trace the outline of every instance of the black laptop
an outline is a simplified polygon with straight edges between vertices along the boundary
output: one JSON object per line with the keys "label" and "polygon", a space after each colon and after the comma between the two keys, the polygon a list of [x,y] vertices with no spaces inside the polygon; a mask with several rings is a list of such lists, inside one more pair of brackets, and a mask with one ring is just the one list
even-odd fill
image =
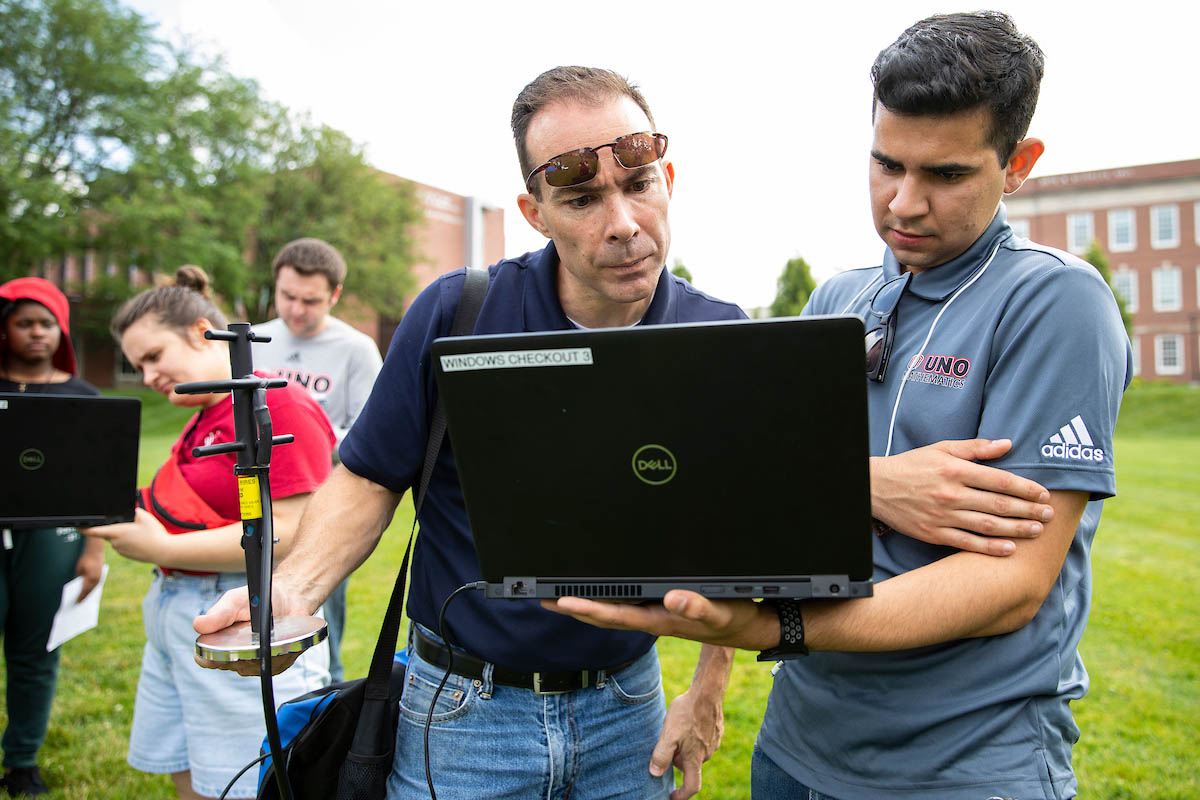
{"label": "black laptop", "polygon": [[141,404],[139,399],[86,396],[0,393],[0,527],[17,528],[69,526],[88,527],[132,520],[134,515]]}
{"label": "black laptop", "polygon": [[671,588],[687,588],[711,597],[855,597],[871,595],[872,563],[863,323],[856,317],[839,316],[444,338],[433,343],[434,368],[488,597],[660,598]]}

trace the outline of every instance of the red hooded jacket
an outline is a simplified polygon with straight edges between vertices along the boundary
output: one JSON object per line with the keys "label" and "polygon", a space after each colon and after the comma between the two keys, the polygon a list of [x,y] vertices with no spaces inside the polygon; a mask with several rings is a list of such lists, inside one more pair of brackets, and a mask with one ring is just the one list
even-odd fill
{"label": "red hooded jacket", "polygon": [[[52,360],[53,366],[72,375],[77,375],[76,360],[69,333],[69,304],[65,295],[51,282],[38,277],[17,278],[0,285],[0,297],[9,301],[26,300],[33,300],[48,308],[55,317],[62,332],[60,344]],[[7,340],[0,338],[0,354],[7,350]]]}

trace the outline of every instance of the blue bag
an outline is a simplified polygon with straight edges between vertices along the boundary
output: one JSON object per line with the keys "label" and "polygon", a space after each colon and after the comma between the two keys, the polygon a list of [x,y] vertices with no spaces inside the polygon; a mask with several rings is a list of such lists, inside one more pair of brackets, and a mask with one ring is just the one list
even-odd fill
{"label": "blue bag", "polygon": [[[296,800],[341,797],[345,792],[339,789],[339,778],[345,762],[352,758],[352,748],[367,689],[367,678],[362,678],[320,688],[282,704],[276,712],[283,756]],[[399,698],[403,690],[407,655],[403,649],[394,657],[389,682],[387,704],[378,704],[383,716],[373,727],[380,739],[395,739]],[[274,765],[269,754],[260,767],[258,797],[263,799],[279,797]],[[391,751],[389,746],[385,763],[375,764],[376,783],[390,771]],[[264,738],[261,752],[268,753],[268,744]]]}
{"label": "blue bag", "polygon": [[[307,764],[320,761],[320,751],[337,750],[342,753],[347,749],[354,732],[352,723],[357,717],[356,711],[348,716],[337,705],[345,705],[350,709],[361,708],[365,678],[325,686],[290,700],[280,706],[277,712],[278,728],[285,760],[293,766],[289,774],[296,775],[296,763]],[[265,736],[259,753],[267,756],[260,765],[258,785],[260,797],[275,797],[275,778],[267,741]],[[402,692],[408,651],[402,650],[395,654],[389,688],[390,699],[397,703]],[[336,721],[344,717],[348,720],[349,729],[344,736],[328,736],[328,727],[338,728]],[[322,784],[321,774],[331,774],[318,764],[312,780]],[[264,794],[263,785],[270,776],[270,792]],[[345,745],[339,749],[335,746],[340,738],[345,738]],[[328,714],[329,719],[316,723],[323,714]]]}

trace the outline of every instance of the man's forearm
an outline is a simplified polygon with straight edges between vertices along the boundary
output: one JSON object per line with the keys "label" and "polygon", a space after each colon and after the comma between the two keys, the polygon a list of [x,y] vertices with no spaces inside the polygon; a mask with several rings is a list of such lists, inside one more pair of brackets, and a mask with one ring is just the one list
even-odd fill
{"label": "man's forearm", "polygon": [[715,695],[718,701],[723,696],[728,684],[736,649],[706,644],[702,644],[691,686],[691,690]]}
{"label": "man's forearm", "polygon": [[1003,634],[1020,628],[1036,614],[1060,570],[1086,503],[1086,494],[1055,492],[1050,497],[1056,516],[1039,539],[1020,542],[1016,553],[1008,559],[996,559],[976,553],[960,552],[877,584],[872,597],[853,600],[805,602],[803,613],[807,645],[811,649],[861,652],[901,650],[965,638]]}
{"label": "man's forearm", "polygon": [[400,496],[338,465],[327,481],[311,498],[300,521],[291,551],[275,570],[276,579],[304,599],[307,613],[313,613],[340,582],[367,559],[392,518]]}

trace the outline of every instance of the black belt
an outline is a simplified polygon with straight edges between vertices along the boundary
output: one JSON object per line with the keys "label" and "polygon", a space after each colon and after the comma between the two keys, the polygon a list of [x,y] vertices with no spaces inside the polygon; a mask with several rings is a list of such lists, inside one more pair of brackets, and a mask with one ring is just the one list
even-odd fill
{"label": "black belt", "polygon": [[[529,689],[540,694],[555,694],[596,686],[601,672],[610,675],[634,663],[636,657],[620,664],[598,670],[586,670],[543,672],[520,672],[493,665],[491,678],[494,683],[518,688]],[[448,650],[443,644],[431,638],[418,627],[414,627],[415,652],[427,662],[443,668],[448,664]],[[487,662],[455,649],[453,657],[453,673],[473,679],[482,679]]]}

